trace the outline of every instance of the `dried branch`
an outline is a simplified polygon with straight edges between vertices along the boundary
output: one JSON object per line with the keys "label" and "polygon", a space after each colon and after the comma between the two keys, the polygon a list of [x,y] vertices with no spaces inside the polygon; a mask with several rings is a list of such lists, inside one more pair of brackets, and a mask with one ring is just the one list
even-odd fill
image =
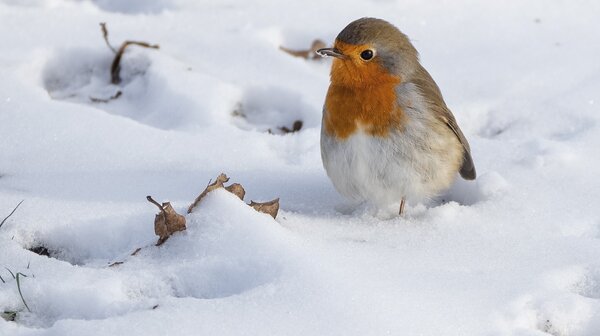
{"label": "dried branch", "polygon": [[164,214],[164,210],[162,206],[150,196],[147,196],[147,200],[158,207],[160,211]]}
{"label": "dried branch", "polygon": [[111,65],[111,84],[118,84],[121,82],[120,73],[120,68],[121,70],[120,64],[122,56],[126,49],[130,45],[135,45],[147,48],[159,49],[159,45],[152,45],[148,43],[144,42],[134,41],[125,41],[121,46],[117,52],[113,61]]}
{"label": "dried branch", "polygon": [[153,45],[149,43],[145,42],[135,41],[126,41],[122,43],[118,50],[117,50],[109,43],[108,38],[108,31],[106,27],[106,23],[100,23],[102,33],[105,41],[108,47],[115,53],[115,57],[111,65],[111,84],[118,84],[121,82],[120,73],[121,68],[120,64],[123,54],[129,45],[136,45],[142,47],[148,48],[159,49],[159,45]]}
{"label": "dried branch", "polygon": [[25,200],[21,200],[11,212],[10,214],[3,219],[0,223],[0,229],[4,224],[15,212],[24,201]]}
{"label": "dried branch", "polygon": [[112,52],[116,54],[117,52],[115,48],[111,45],[108,39],[108,32],[106,27],[106,23],[102,22],[100,24],[103,37],[106,43],[106,44]]}

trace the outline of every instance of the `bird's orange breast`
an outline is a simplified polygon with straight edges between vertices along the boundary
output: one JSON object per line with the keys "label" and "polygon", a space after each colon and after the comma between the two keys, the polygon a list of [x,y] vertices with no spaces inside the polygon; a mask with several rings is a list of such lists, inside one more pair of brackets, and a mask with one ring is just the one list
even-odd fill
{"label": "bird's orange breast", "polygon": [[[399,77],[388,73],[375,59],[371,62],[364,62],[359,59],[350,57],[349,59],[335,59],[332,65],[331,76],[331,84],[328,91],[325,103],[325,112],[323,121],[325,130],[329,135],[341,139],[347,138],[360,129],[373,136],[385,137],[393,128],[402,128],[405,117],[397,102],[396,87],[401,81]],[[336,47],[347,55],[352,55],[366,46],[354,46],[336,40]]]}

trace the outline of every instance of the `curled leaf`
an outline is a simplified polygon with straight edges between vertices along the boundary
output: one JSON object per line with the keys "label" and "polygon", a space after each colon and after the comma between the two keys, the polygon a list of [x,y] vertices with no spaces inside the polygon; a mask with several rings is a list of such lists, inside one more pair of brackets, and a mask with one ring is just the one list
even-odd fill
{"label": "curled leaf", "polygon": [[229,182],[229,178],[224,174],[222,172],[212,184],[209,181],[209,184],[205,189],[194,201],[188,208],[188,213],[191,213],[193,210],[208,193],[213,190],[224,187],[224,183]]}
{"label": "curled leaf", "polygon": [[240,200],[243,200],[245,195],[245,191],[242,185],[238,183],[235,183],[227,187],[225,187],[225,189],[240,198]]}
{"label": "curled leaf", "polygon": [[159,236],[159,240],[156,244],[157,246],[162,244],[175,232],[186,230],[186,222],[185,217],[177,213],[173,208],[169,202],[163,202],[162,205],[155,201],[151,196],[147,196],[147,200],[157,206],[160,211],[155,217],[155,234]]}
{"label": "curled leaf", "polygon": [[291,129],[285,126],[279,128],[282,132],[287,133],[292,133],[300,131],[303,125],[303,122],[300,120],[296,120],[293,124],[292,128]]}
{"label": "curled leaf", "polygon": [[[223,185],[229,181],[229,179],[225,173],[221,173],[214,182],[208,184],[204,191],[202,192],[188,208],[188,213],[191,213],[195,208],[209,192],[217,189],[222,188],[235,195],[243,201],[246,192],[242,185],[238,183],[234,183],[228,186]],[[276,217],[279,209],[279,198],[268,202],[260,203],[252,201],[249,205],[257,211],[269,214],[274,218]],[[293,127],[298,128],[302,126],[300,122],[300,126],[296,125]]]}
{"label": "curled leaf", "polygon": [[275,219],[278,213],[279,207],[279,198],[277,198],[271,201],[260,203],[252,201],[249,205],[250,206],[256,210],[256,211],[268,214],[274,218]]}

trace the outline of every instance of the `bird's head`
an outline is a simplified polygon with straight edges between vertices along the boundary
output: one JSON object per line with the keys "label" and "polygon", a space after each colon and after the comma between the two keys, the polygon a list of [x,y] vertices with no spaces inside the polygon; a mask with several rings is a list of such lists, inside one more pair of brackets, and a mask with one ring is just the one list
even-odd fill
{"label": "bird's head", "polygon": [[418,53],[407,37],[394,26],[384,20],[372,18],[362,18],[352,22],[339,33],[332,48],[324,48],[317,50],[318,55],[334,57],[331,72],[331,80],[333,85],[352,87],[365,87],[388,83],[398,83],[410,76],[418,66]]}

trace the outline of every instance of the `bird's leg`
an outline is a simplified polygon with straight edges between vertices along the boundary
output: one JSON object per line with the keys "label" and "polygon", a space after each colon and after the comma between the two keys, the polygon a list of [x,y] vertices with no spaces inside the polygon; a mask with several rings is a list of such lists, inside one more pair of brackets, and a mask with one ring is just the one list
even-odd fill
{"label": "bird's leg", "polygon": [[405,204],[405,198],[402,198],[400,204],[399,211],[399,215],[402,216],[403,216],[404,212]]}

